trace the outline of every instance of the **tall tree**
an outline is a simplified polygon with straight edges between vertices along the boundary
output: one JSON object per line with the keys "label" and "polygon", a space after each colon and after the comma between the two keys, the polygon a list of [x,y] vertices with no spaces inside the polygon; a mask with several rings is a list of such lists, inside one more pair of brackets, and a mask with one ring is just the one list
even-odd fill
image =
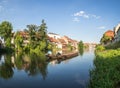
{"label": "tall tree", "polygon": [[9,47],[11,46],[11,40],[12,32],[13,28],[11,23],[7,21],[3,21],[0,25],[0,36],[4,39],[5,43],[6,46]]}
{"label": "tall tree", "polygon": [[84,51],[84,45],[83,41],[80,41],[78,45],[80,55],[82,56]]}
{"label": "tall tree", "polygon": [[28,31],[30,38],[30,46],[31,48],[35,48],[37,41],[35,41],[36,39],[36,32],[38,27],[36,25],[32,24],[31,25],[27,25]]}
{"label": "tall tree", "polygon": [[19,32],[17,32],[15,38],[15,43],[17,51],[20,51],[22,49],[23,39],[21,35],[20,36]]}
{"label": "tall tree", "polygon": [[42,20],[42,23],[39,27],[38,32],[39,34],[40,32],[41,40],[45,40],[47,37],[47,27],[45,22],[43,21],[45,20]]}
{"label": "tall tree", "polygon": [[[43,51],[47,50],[48,43],[47,40],[47,27],[45,22],[43,21],[45,20],[42,20],[42,24],[39,26],[38,33],[40,37],[40,41],[39,46],[40,46],[40,50],[45,50]],[[44,45],[43,46],[43,44],[44,44]]]}

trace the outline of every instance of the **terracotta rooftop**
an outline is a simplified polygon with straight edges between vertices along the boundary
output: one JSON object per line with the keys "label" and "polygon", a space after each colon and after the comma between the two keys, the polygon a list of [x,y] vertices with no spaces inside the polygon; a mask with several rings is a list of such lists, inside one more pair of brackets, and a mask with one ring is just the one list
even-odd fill
{"label": "terracotta rooftop", "polygon": [[114,32],[115,31],[109,30],[105,32],[105,35],[110,37],[114,37]]}
{"label": "terracotta rooftop", "polygon": [[58,39],[62,44],[66,44],[65,40],[63,39]]}
{"label": "terracotta rooftop", "polygon": [[59,42],[58,40],[51,37],[48,37],[50,42],[60,43]]}

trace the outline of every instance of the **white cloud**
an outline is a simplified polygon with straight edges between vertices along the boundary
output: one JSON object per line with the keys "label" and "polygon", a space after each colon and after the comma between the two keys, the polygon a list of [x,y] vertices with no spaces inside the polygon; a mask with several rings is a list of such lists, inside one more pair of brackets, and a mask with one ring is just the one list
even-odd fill
{"label": "white cloud", "polygon": [[76,17],[80,17],[89,18],[89,15],[87,14],[83,11],[78,11],[80,12],[74,13],[75,18]]}
{"label": "white cloud", "polygon": [[76,18],[73,18],[74,23],[75,22],[79,22],[80,21],[79,18],[75,17]]}
{"label": "white cloud", "polygon": [[83,11],[79,11],[81,12],[74,13],[74,16],[82,16],[86,13]]}
{"label": "white cloud", "polygon": [[91,15],[91,17],[98,19],[101,17],[96,15]]}
{"label": "white cloud", "polygon": [[101,17],[94,14],[89,14],[84,11],[80,11],[73,14],[75,15],[72,16],[77,17],[82,17],[88,19],[88,18],[92,18],[99,19]]}
{"label": "white cloud", "polygon": [[107,27],[103,26],[99,26],[101,27],[98,27],[98,29],[105,29]]}

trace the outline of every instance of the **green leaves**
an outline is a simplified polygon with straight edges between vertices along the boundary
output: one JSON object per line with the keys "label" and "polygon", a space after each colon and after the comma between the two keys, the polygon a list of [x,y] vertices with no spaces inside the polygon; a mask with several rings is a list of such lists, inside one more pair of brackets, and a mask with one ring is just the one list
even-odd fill
{"label": "green leaves", "polygon": [[22,49],[23,39],[21,35],[20,36],[18,32],[15,37],[15,43],[17,51]]}
{"label": "green leaves", "polygon": [[90,75],[90,83],[89,87],[92,88],[117,88],[119,87],[115,87],[120,81],[120,50],[104,50],[106,51],[98,52],[100,51],[96,52],[96,57],[94,61],[95,68],[91,70]]}
{"label": "green leaves", "polygon": [[0,25],[0,37],[4,38],[5,43],[6,47],[9,47],[10,49],[11,45],[11,40],[12,32],[13,28],[11,23],[7,21],[3,21]]}
{"label": "green leaves", "polygon": [[13,28],[11,23],[7,21],[3,21],[0,25],[0,36],[4,38],[4,40],[5,40],[10,37],[11,37],[11,35]]}
{"label": "green leaves", "polygon": [[113,37],[107,36],[104,34],[100,41],[102,43],[106,44],[112,40],[112,38]]}

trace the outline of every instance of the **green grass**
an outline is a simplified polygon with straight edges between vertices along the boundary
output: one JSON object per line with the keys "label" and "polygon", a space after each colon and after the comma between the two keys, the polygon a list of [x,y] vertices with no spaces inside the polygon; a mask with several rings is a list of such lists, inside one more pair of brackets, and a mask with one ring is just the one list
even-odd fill
{"label": "green grass", "polygon": [[94,61],[95,68],[90,71],[90,81],[89,88],[119,88],[120,86],[120,51],[119,49],[117,50],[107,50],[100,52],[96,52],[96,57]]}

